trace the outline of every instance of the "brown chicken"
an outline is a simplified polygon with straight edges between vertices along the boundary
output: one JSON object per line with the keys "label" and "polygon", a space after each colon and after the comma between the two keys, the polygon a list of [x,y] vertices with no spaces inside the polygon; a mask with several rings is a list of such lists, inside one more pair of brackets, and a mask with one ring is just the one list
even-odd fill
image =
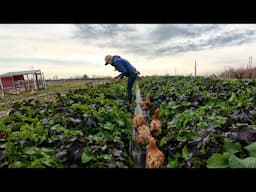
{"label": "brown chicken", "polygon": [[21,94],[20,91],[11,91],[10,94],[13,95],[20,95]]}
{"label": "brown chicken", "polygon": [[147,95],[146,100],[144,101],[142,101],[138,104],[140,104],[141,109],[145,111],[148,110],[151,104],[150,99],[150,95]]}
{"label": "brown chicken", "polygon": [[159,107],[155,110],[154,114],[153,119],[150,124],[150,131],[152,135],[152,136],[156,137],[161,134],[162,130],[162,126],[160,121],[159,118],[160,109]]}
{"label": "brown chicken", "polygon": [[163,152],[160,151],[156,145],[155,139],[152,137],[150,137],[149,146],[148,153],[147,151],[146,158],[146,168],[164,168],[164,160],[165,158]]}
{"label": "brown chicken", "polygon": [[139,126],[146,125],[146,123],[145,119],[143,115],[139,115],[135,113],[134,114],[133,121],[133,125],[136,130]]}
{"label": "brown chicken", "polygon": [[149,144],[149,140],[151,136],[150,133],[149,127],[145,126],[147,125],[143,125],[139,127],[136,130],[136,142],[139,144],[143,145],[147,145]]}
{"label": "brown chicken", "polygon": [[30,94],[31,92],[31,95],[37,95],[39,93],[35,90],[31,90]]}

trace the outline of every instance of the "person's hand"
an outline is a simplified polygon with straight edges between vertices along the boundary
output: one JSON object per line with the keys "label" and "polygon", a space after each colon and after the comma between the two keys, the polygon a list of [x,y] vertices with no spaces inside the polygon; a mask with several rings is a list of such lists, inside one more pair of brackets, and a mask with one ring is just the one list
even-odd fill
{"label": "person's hand", "polygon": [[122,79],[118,76],[117,76],[113,78],[116,80],[114,81],[118,82]]}
{"label": "person's hand", "polygon": [[119,77],[115,78],[116,83],[117,82],[120,82],[122,80],[120,79],[122,78]]}

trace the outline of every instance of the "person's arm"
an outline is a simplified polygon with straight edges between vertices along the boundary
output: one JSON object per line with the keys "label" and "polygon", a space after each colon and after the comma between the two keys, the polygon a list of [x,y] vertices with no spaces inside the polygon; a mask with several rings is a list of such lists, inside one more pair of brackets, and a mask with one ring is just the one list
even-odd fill
{"label": "person's arm", "polygon": [[121,79],[127,74],[127,70],[124,66],[121,60],[119,60],[114,64],[116,64],[116,68],[117,68],[120,73],[121,71],[121,74],[119,74],[119,78]]}

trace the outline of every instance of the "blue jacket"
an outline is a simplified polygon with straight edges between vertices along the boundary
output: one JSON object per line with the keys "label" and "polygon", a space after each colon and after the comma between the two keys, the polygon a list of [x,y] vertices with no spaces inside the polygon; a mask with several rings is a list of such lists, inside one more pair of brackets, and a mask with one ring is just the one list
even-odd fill
{"label": "blue jacket", "polygon": [[120,77],[121,78],[125,77],[123,76],[128,76],[134,74],[136,74],[137,70],[125,59],[124,59],[117,55],[115,55],[112,57],[113,65],[117,71],[121,72]]}

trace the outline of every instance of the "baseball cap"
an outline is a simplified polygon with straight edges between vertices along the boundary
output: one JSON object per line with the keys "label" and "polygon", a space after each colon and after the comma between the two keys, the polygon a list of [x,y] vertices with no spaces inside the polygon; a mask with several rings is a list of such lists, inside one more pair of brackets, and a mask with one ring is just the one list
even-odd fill
{"label": "baseball cap", "polygon": [[111,60],[112,56],[110,55],[106,55],[105,58],[105,65],[107,65],[110,58]]}

